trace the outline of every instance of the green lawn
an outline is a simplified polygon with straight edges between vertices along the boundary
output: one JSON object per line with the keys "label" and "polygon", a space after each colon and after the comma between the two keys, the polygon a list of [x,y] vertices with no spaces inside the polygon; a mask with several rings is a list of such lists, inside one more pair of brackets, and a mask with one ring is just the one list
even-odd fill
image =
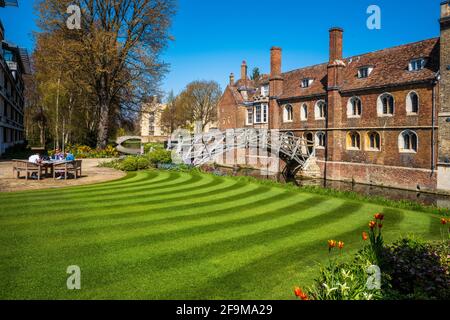
{"label": "green lawn", "polygon": [[[305,193],[281,187],[239,181],[235,179],[195,173],[183,173],[160,171],[146,171],[129,174],[126,178],[113,182],[83,187],[16,193],[0,194],[0,299],[28,298],[85,299],[97,298],[166,299],[293,299],[292,288],[297,285],[309,285],[317,272],[317,264],[328,260],[327,239],[343,240],[346,244],[342,260],[362,247],[361,232],[367,229],[367,223],[375,212],[385,212],[385,239],[393,240],[402,235],[412,233],[427,239],[440,239],[438,219],[431,214],[384,207],[369,203],[363,203]],[[80,265],[82,291],[69,291],[66,287],[66,268],[70,265]]]}

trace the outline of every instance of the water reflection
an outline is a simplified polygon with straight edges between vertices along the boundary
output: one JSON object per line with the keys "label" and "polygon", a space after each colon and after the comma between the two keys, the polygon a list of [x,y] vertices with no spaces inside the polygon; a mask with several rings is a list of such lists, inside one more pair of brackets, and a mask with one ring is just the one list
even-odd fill
{"label": "water reflection", "polygon": [[[426,205],[432,205],[444,208],[450,208],[450,196],[431,194],[385,187],[375,186],[346,182],[325,180],[323,179],[298,179],[294,181],[299,187],[306,186],[315,186],[343,191],[351,191],[368,196],[378,196],[393,200],[403,200],[414,201]],[[214,169],[219,173],[227,175],[240,176],[249,176],[262,179],[268,179],[280,182],[286,182],[284,178],[281,174],[274,175],[270,174],[263,174],[260,170],[248,169],[242,169],[222,168],[223,167]]]}

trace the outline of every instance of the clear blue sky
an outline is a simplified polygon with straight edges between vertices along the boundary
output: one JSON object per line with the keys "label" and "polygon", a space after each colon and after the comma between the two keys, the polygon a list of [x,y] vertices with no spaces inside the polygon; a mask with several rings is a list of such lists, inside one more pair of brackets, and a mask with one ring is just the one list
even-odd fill
{"label": "clear blue sky", "polygon": [[[171,70],[163,84],[163,89],[167,91],[174,90],[176,94],[189,82],[195,80],[216,80],[225,88],[230,71],[239,76],[241,60],[246,60],[250,70],[255,66],[259,67],[264,74],[269,72],[270,47],[275,45],[283,47],[283,70],[287,71],[308,65],[325,62],[328,57],[328,29],[332,26],[339,26],[345,28],[344,41],[344,55],[350,56],[401,44],[439,36],[439,0],[324,0],[318,1],[300,0],[179,0],[178,11],[175,17],[171,33],[175,38],[163,55],[165,61],[171,64]],[[0,9],[0,18],[5,26],[7,39],[21,46],[33,49],[32,32],[36,27],[34,23],[33,0],[19,0],[20,7]],[[367,6],[375,4],[381,8],[382,18],[382,30],[370,30],[366,28]]]}

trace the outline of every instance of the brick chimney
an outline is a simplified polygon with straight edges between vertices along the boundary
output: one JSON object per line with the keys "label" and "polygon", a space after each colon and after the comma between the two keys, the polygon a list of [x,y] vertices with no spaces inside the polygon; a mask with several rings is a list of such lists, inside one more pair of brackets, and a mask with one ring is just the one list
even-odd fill
{"label": "brick chimney", "polygon": [[[343,112],[342,99],[340,91],[343,79],[343,71],[345,67],[345,64],[343,60],[343,29],[335,27],[329,30],[329,57],[328,72],[327,76],[328,80],[327,101],[326,100],[327,106],[326,119],[324,125],[328,128],[339,128],[343,126],[342,120],[343,116]],[[327,145],[326,154],[325,173],[329,179],[339,179],[340,175],[339,170],[328,170],[328,161],[332,161],[337,162],[342,161],[342,150],[345,150],[345,136],[340,130],[330,130],[327,134]],[[331,172],[333,176],[329,175]]]}
{"label": "brick chimney", "polygon": [[271,49],[270,64],[271,66],[269,84],[269,94],[270,98],[269,107],[269,129],[279,129],[281,124],[280,117],[281,110],[278,104],[277,98],[281,96],[283,92],[282,62],[282,49],[278,47],[272,47]]}
{"label": "brick chimney", "polygon": [[245,60],[244,60],[241,65],[241,80],[247,80],[247,70],[248,68]]}
{"label": "brick chimney", "polygon": [[234,86],[235,82],[235,80],[234,73],[231,73],[229,79],[229,84],[230,86]]}

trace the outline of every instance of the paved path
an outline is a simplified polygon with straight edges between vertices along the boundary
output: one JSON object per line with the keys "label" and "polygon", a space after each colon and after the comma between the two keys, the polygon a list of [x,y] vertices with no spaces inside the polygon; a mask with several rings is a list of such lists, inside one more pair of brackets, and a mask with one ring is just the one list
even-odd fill
{"label": "paved path", "polygon": [[106,161],[110,161],[110,159],[83,159],[82,170],[82,177],[76,180],[75,179],[61,180],[53,180],[53,178],[46,178],[40,181],[34,180],[29,180],[27,181],[23,178],[19,180],[14,178],[12,170],[12,161],[4,161],[0,162],[0,192],[6,192],[52,188],[56,188],[97,183],[114,180],[124,177],[126,173],[110,168],[99,168],[98,164]]}

